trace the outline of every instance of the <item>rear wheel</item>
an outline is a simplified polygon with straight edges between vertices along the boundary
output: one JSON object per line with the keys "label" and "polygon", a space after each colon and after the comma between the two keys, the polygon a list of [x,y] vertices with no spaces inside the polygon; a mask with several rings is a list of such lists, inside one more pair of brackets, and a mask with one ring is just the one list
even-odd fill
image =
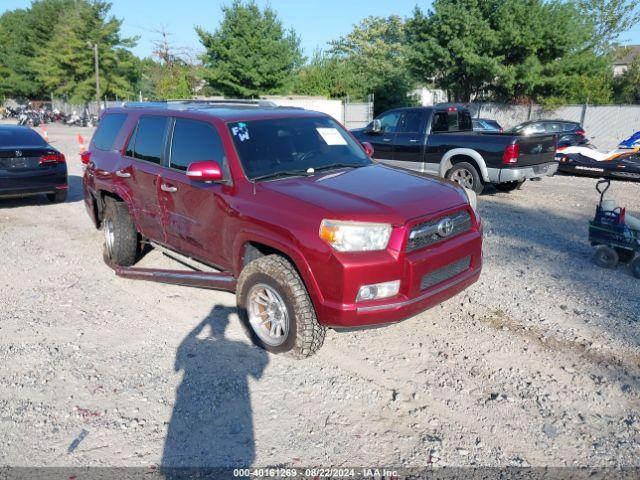
{"label": "rear wheel", "polygon": [[595,260],[596,264],[603,268],[615,268],[619,262],[619,258],[618,254],[615,249],[605,245],[601,245],[596,247]]}
{"label": "rear wheel", "polygon": [[494,184],[494,186],[498,191],[507,193],[512,191],[521,187],[524,182],[516,181],[513,181],[509,182]]}
{"label": "rear wheel", "polygon": [[472,190],[478,194],[483,193],[484,185],[476,167],[469,163],[465,162],[461,162],[456,164],[446,173],[446,178],[468,189]]}
{"label": "rear wheel", "polygon": [[55,203],[62,203],[66,201],[67,197],[67,191],[65,188],[64,190],[60,190],[54,193],[48,194],[47,193],[47,198],[50,202]]}
{"label": "rear wheel", "polygon": [[243,269],[238,280],[237,291],[237,302],[240,318],[253,343],[272,353],[284,353],[298,359],[309,357],[319,350],[323,343],[326,329],[318,323],[314,309],[305,287],[295,268],[284,258],[278,255],[270,255],[253,260]]}
{"label": "rear wheel", "polygon": [[635,258],[631,264],[631,269],[633,274],[636,278],[640,279],[640,256],[639,256]]}
{"label": "rear wheel", "polygon": [[104,216],[102,223],[105,237],[104,254],[106,260],[120,266],[130,266],[134,264],[136,260],[139,245],[138,234],[132,219],[129,213],[127,206],[124,202],[119,202],[107,197],[106,202]]}

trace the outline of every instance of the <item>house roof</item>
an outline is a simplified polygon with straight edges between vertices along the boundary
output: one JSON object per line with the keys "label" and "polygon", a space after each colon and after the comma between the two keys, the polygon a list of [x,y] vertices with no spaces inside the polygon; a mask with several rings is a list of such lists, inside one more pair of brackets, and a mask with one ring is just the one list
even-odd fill
{"label": "house roof", "polygon": [[623,46],[617,48],[615,52],[615,58],[613,62],[614,65],[628,65],[632,63],[637,57],[640,57],[640,45],[629,45]]}

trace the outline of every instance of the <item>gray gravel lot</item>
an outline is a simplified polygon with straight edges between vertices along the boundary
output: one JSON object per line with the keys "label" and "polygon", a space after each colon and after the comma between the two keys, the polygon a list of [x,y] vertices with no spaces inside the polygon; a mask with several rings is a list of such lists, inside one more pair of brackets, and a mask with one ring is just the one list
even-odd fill
{"label": "gray gravel lot", "polygon": [[[75,136],[80,132],[88,139],[92,130],[49,125],[49,140],[67,155],[70,168],[71,197],[65,205],[49,205],[45,199],[0,200],[0,406],[0,465],[23,466],[173,466],[268,465],[313,466],[539,465],[640,466],[640,283],[623,267],[611,272],[593,266],[586,225],[596,206],[595,180],[559,177],[525,185],[521,191],[484,195],[479,199],[485,224],[485,268],[480,281],[467,291],[432,310],[389,328],[349,333],[329,332],[323,350],[309,361],[297,361],[270,355],[249,345],[238,321],[231,294],[118,279],[102,260],[102,233],[93,229],[81,202],[81,170]],[[631,210],[640,213],[640,185],[615,183],[611,193]],[[154,251],[142,260],[145,265],[166,261]]]}

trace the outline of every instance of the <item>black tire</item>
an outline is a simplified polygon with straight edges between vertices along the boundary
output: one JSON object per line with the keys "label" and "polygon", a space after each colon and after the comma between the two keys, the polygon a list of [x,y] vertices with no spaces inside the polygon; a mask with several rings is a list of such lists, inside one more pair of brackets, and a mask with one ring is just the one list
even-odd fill
{"label": "black tire", "polygon": [[620,262],[626,264],[630,263],[634,258],[636,253],[632,250],[628,250],[623,248],[615,248],[616,251],[618,255],[619,259]]}
{"label": "black tire", "polygon": [[616,267],[619,262],[619,258],[618,254],[615,249],[605,245],[601,245],[596,248],[595,257],[595,261],[598,266],[605,268],[611,269]]}
{"label": "black tire", "polygon": [[477,194],[481,194],[484,188],[484,184],[475,166],[467,162],[461,162],[455,164],[446,174],[446,178],[464,187],[472,190]]}
{"label": "black tire", "polygon": [[631,270],[634,276],[638,279],[640,279],[640,256],[637,256],[631,263]]}
{"label": "black tire", "polygon": [[139,248],[139,242],[138,233],[125,203],[116,201],[108,197],[105,201],[105,210],[102,224],[105,235],[104,257],[106,261],[113,263],[119,266],[130,266],[134,264],[136,260]]}
{"label": "black tire", "polygon": [[[298,359],[310,357],[320,349],[324,341],[326,328],[318,323],[315,311],[304,284],[294,267],[288,260],[278,255],[269,255],[257,259],[246,265],[239,276],[236,293],[239,316],[246,331],[254,344],[272,353],[283,354]],[[280,344],[274,345],[265,342],[258,334],[250,322],[250,312],[249,297],[251,292],[261,286],[267,286],[277,293],[286,308],[288,320],[288,330]],[[271,326],[270,321],[266,324]]]}
{"label": "black tire", "polygon": [[507,193],[517,189],[521,187],[524,182],[516,181],[513,181],[509,182],[494,184],[494,186],[498,191]]}
{"label": "black tire", "polygon": [[47,195],[47,199],[52,203],[62,203],[66,201],[67,197],[67,191],[66,189],[64,190],[60,190],[54,193],[48,194]]}

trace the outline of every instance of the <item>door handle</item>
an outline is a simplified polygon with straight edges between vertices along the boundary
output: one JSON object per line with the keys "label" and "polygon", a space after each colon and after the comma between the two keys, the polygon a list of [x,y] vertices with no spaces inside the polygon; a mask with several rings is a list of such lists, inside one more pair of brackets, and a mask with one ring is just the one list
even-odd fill
{"label": "door handle", "polygon": [[115,175],[121,178],[129,178],[131,177],[131,173],[126,172],[122,170],[116,170]]}
{"label": "door handle", "polygon": [[162,185],[161,183],[161,190],[165,192],[172,193],[173,193],[177,192],[177,188],[173,186],[168,185],[163,183]]}
{"label": "door handle", "polygon": [[420,140],[416,139],[410,139],[409,141],[412,143],[416,143]]}
{"label": "door handle", "polygon": [[384,138],[383,141],[386,142],[391,142],[392,139],[388,138]]}

